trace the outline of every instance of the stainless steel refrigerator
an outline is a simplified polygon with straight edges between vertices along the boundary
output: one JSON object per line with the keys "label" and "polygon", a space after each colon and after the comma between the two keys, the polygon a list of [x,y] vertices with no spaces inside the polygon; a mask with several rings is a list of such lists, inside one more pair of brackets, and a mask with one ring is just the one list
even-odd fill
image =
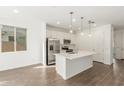
{"label": "stainless steel refrigerator", "polygon": [[60,40],[58,40],[54,38],[47,38],[46,41],[46,57],[47,65],[54,65],[55,63],[55,55],[53,54],[60,53]]}

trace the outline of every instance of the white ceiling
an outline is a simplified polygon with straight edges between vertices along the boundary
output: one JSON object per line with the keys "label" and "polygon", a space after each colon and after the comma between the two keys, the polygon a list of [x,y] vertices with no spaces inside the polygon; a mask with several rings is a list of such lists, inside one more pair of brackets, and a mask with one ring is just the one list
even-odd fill
{"label": "white ceiling", "polygon": [[[123,29],[124,27],[124,7],[120,6],[110,6],[112,7],[106,6],[101,6],[103,7],[97,6],[65,6],[61,7],[57,6],[58,7],[50,6],[30,6],[26,7],[22,6],[18,7],[8,7],[6,6],[2,7],[1,5],[0,10],[0,17],[2,18],[6,18],[11,16],[15,17],[22,16],[20,17],[29,16],[34,18],[34,17],[42,21],[42,20],[48,23],[48,24],[65,28],[67,28],[68,30],[69,26],[70,17],[69,12],[71,11],[75,12],[74,13],[73,17],[76,19],[76,22],[73,23],[74,29],[77,30],[80,26],[80,17],[83,16],[84,18],[84,27],[87,28],[88,26],[88,20],[94,20],[97,25],[97,26],[109,24],[113,24],[116,29]],[[19,14],[15,15],[13,12],[13,9],[15,9],[19,10]],[[57,21],[60,21],[61,24],[59,25],[56,24]]]}

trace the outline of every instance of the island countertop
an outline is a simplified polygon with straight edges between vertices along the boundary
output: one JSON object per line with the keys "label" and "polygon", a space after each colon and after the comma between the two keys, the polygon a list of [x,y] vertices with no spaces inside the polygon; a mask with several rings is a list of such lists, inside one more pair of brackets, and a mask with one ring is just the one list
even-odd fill
{"label": "island countertop", "polygon": [[72,54],[74,53],[70,54],[72,53],[60,53],[54,55],[59,55],[65,57],[67,59],[71,60],[82,57],[93,55],[96,53],[92,51],[79,50],[81,51],[77,51],[79,52]]}

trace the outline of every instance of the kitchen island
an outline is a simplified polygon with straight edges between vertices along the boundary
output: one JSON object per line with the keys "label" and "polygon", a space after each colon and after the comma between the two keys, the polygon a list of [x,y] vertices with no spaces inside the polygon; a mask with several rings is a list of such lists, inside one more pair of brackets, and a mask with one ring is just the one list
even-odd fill
{"label": "kitchen island", "polygon": [[83,71],[88,69],[92,67],[93,66],[93,62],[92,55],[95,54],[94,52],[90,51],[79,51],[76,53],[63,53],[55,54],[56,58],[56,70],[59,75],[62,76],[63,79],[66,80],[82,72]]}

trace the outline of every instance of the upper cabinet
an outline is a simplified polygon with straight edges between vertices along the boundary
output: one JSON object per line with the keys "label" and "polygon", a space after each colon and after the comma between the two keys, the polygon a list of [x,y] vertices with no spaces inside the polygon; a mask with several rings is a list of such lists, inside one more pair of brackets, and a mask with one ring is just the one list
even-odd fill
{"label": "upper cabinet", "polygon": [[1,32],[1,52],[8,52],[21,51],[25,51],[27,48],[26,35],[27,29],[25,28],[16,27],[12,26],[2,25]]}

